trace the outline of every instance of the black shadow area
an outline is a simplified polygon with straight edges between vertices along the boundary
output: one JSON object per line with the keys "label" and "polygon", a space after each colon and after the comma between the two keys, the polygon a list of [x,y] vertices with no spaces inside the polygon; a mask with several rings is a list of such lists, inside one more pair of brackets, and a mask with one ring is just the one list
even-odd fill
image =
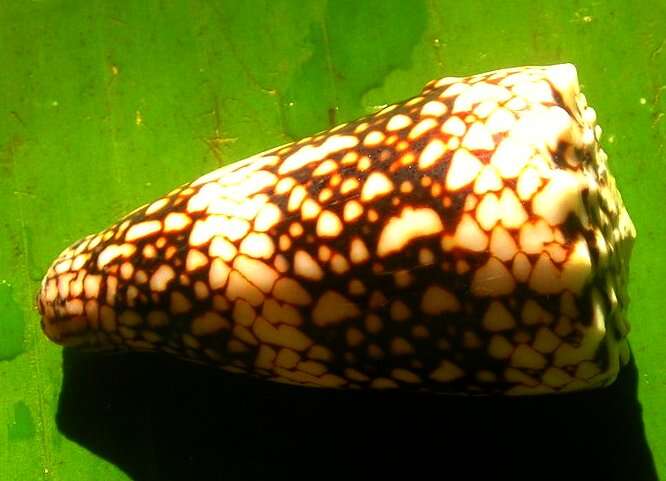
{"label": "black shadow area", "polygon": [[124,470],[136,481],[192,480],[367,479],[423,479],[602,480],[657,480],[656,470],[645,438],[637,392],[637,370],[632,361],[610,388],[580,394],[526,398],[472,398],[390,393],[313,390],[250,380],[151,354],[104,355],[64,351],[64,377],[57,418],[59,429],[69,438]]}

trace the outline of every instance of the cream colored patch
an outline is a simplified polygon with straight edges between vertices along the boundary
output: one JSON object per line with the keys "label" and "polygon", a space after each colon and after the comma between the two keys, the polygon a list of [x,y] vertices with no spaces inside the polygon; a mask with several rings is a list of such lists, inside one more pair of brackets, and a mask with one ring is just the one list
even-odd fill
{"label": "cream colored patch", "polygon": [[170,309],[173,314],[183,314],[189,312],[192,306],[190,301],[185,295],[178,291],[173,291],[170,296]]}
{"label": "cream colored patch", "polygon": [[495,143],[490,133],[482,122],[474,122],[469,128],[462,141],[461,146],[470,150],[491,150],[495,149]]}
{"label": "cream colored patch", "polygon": [[276,283],[273,290],[273,294],[277,299],[297,305],[307,305],[311,303],[312,299],[308,292],[296,280],[288,278],[281,278]]}
{"label": "cream colored patch", "polygon": [[422,382],[421,378],[417,375],[409,370],[400,368],[396,368],[391,371],[391,377],[399,381],[410,384],[417,384]]}
{"label": "cream colored patch", "polygon": [[59,262],[55,265],[54,269],[56,273],[57,274],[61,274],[71,269],[72,260],[70,259],[66,259],[65,261]]}
{"label": "cream colored patch", "polygon": [[367,203],[379,197],[382,197],[394,190],[393,184],[386,175],[380,172],[372,172],[364,182],[361,194],[361,200]]}
{"label": "cream colored patch", "polygon": [[456,229],[454,237],[455,243],[460,248],[476,252],[482,252],[488,247],[488,237],[484,231],[479,226],[472,216],[468,214],[464,214]]}
{"label": "cream colored patch", "polygon": [[213,200],[224,196],[225,191],[217,182],[211,182],[202,186],[199,191],[190,198],[187,205],[187,212],[192,213],[203,211],[207,209]]}
{"label": "cream colored patch", "polygon": [[391,352],[395,355],[401,356],[404,355],[410,355],[415,352],[414,348],[410,342],[405,339],[401,337],[396,337],[391,341],[390,348]]}
{"label": "cream colored patch", "polygon": [[362,331],[356,328],[352,327],[347,329],[346,336],[347,345],[351,348],[355,348],[362,344],[365,339],[365,336]]}
{"label": "cream colored patch", "polygon": [[246,235],[250,228],[250,223],[243,219],[234,218],[230,218],[226,223],[221,233],[231,240],[234,241],[241,239]]}
{"label": "cream colored patch", "polygon": [[[232,301],[239,299],[245,299],[253,306],[259,306],[264,301],[265,297],[260,289],[249,281],[238,272],[236,271],[231,271],[225,293],[227,298]],[[264,279],[259,279],[263,282],[267,281]]]}
{"label": "cream colored patch", "polygon": [[562,268],[562,283],[565,288],[577,294],[581,293],[583,288],[591,276],[592,268],[590,254],[587,243],[584,238],[580,237],[575,243],[572,251]]}
{"label": "cream colored patch", "polygon": [[396,300],[391,303],[390,312],[391,319],[399,322],[407,320],[411,317],[411,312],[408,306],[403,302],[399,300]]}
{"label": "cream colored patch", "polygon": [[270,292],[274,284],[278,277],[278,273],[272,268],[262,261],[249,257],[240,254],[234,261],[233,266],[240,274],[257,287],[266,293]]}
{"label": "cream colored patch", "polygon": [[323,271],[317,262],[310,254],[303,250],[298,250],[294,256],[294,270],[295,274],[308,279],[315,280],[321,280],[324,274]]}
{"label": "cream colored patch", "polygon": [[151,215],[159,211],[165,207],[169,202],[169,198],[163,198],[157,200],[151,204],[150,205],[145,211],[145,215]]}
{"label": "cream colored patch", "polygon": [[368,133],[365,137],[363,141],[363,146],[373,147],[378,145],[382,143],[385,139],[385,135],[380,131],[375,130]]}
{"label": "cream colored patch", "polygon": [[450,84],[452,84],[443,91],[440,96],[442,98],[447,98],[451,97],[458,96],[465,91],[471,87],[467,84],[459,81],[461,78],[449,77],[441,79],[437,82],[436,86],[439,87]]}
{"label": "cream colored patch", "polygon": [[431,249],[423,248],[419,250],[419,263],[424,266],[431,265],[433,264],[435,260],[434,258],[434,254]]}
{"label": "cream colored patch", "polygon": [[[256,312],[254,308],[246,301],[241,298],[234,303],[234,307],[232,313],[233,318],[236,323],[247,327],[251,326],[254,321],[256,317]],[[266,306],[266,303],[263,305]]]}
{"label": "cream colored patch", "polygon": [[578,174],[560,170],[556,170],[552,174],[550,181],[546,185],[539,193],[535,195],[532,204],[534,213],[542,217],[551,225],[557,225],[562,223],[571,212],[578,213],[582,210],[582,205],[580,193],[582,182]]}
{"label": "cream colored patch", "polygon": [[488,345],[488,354],[492,357],[496,359],[506,359],[510,356],[513,351],[514,347],[504,336],[498,335],[497,334],[492,336]]}
{"label": "cream colored patch", "polygon": [[228,329],[231,327],[229,321],[215,312],[207,311],[202,315],[195,318],[191,324],[191,331],[194,336],[201,336],[210,335],[224,329]]}
{"label": "cream colored patch", "polygon": [[554,334],[550,329],[545,327],[541,327],[537,332],[533,344],[532,343],[533,348],[542,353],[546,354],[551,353],[556,350],[562,341],[559,337]]}
{"label": "cream colored patch", "polygon": [[481,169],[482,165],[478,158],[465,149],[461,148],[456,150],[452,158],[446,177],[446,186],[447,190],[452,191],[458,190],[472,182],[476,177]]}
{"label": "cream colored patch", "polygon": [[426,118],[415,125],[410,131],[408,135],[408,140],[412,141],[416,140],[423,135],[434,128],[438,125],[437,121],[431,118]]}
{"label": "cream colored patch", "polygon": [[[84,292],[86,297],[90,299],[94,299],[98,298],[101,281],[102,276],[98,275],[88,275],[84,280]],[[51,289],[52,295],[47,296],[47,300],[51,301],[55,300],[55,293],[56,289]],[[55,283],[49,283],[49,286],[55,286]]]}
{"label": "cream colored patch", "polygon": [[298,353],[291,349],[284,348],[279,351],[276,360],[276,365],[282,367],[286,369],[293,369],[298,363],[301,359],[301,357]]}
{"label": "cream colored patch", "polygon": [[[275,256],[274,262],[274,266],[278,272],[283,273],[287,272],[289,269],[289,263],[285,256],[281,254],[279,254]],[[287,236],[281,236],[281,240],[286,237]]]}
{"label": "cream colored patch", "polygon": [[329,290],[322,295],[318,300],[312,312],[313,322],[320,327],[324,327],[337,324],[344,320],[351,319],[360,316],[360,310],[356,304],[342,295],[335,291]]}
{"label": "cream colored patch", "polygon": [[561,141],[565,141],[575,145],[580,143],[580,127],[573,120],[565,110],[558,106],[549,107],[539,106],[535,106],[523,112],[514,126],[511,131],[512,136],[521,141],[542,149],[545,145],[550,151],[555,151]]}
{"label": "cream colored patch", "polygon": [[494,256],[505,262],[510,260],[518,253],[518,248],[512,236],[507,230],[500,226],[497,226],[493,229],[490,241],[490,253]]}
{"label": "cream colored patch", "polygon": [[525,201],[531,198],[541,185],[542,181],[537,170],[532,167],[528,167],[523,170],[518,179],[516,190],[521,200]]}
{"label": "cream colored patch", "polygon": [[152,275],[150,279],[150,286],[151,290],[158,292],[165,291],[169,282],[175,278],[175,272],[172,267],[167,264],[162,264]]}
{"label": "cream colored patch", "polygon": [[546,364],[546,360],[543,355],[531,348],[531,347],[524,344],[519,344],[513,353],[510,360],[511,366],[518,368],[537,369],[543,369]]}
{"label": "cream colored patch", "polygon": [[136,251],[136,247],[132,244],[124,244],[120,245],[114,244],[110,244],[102,250],[98,256],[97,261],[98,269],[102,270],[107,265],[119,257],[128,258]]}
{"label": "cream colored patch", "polygon": [[528,216],[522,204],[511,189],[505,188],[501,194],[499,202],[499,207],[501,214],[500,220],[503,226],[509,229],[516,229],[521,227],[527,220]]}
{"label": "cream colored patch", "polygon": [[221,289],[226,284],[229,274],[231,270],[227,264],[220,258],[217,258],[212,261],[209,271],[209,280],[210,288],[214,290],[217,289]]}
{"label": "cream colored patch", "polygon": [[296,184],[296,180],[292,177],[284,177],[278,181],[275,187],[274,192],[279,195],[283,195],[291,191],[291,190]]}
{"label": "cream colored patch", "polygon": [[399,387],[399,386],[396,382],[392,380],[387,378],[380,377],[372,380],[369,386],[374,389],[395,389]]}
{"label": "cream colored patch", "polygon": [[254,230],[258,232],[266,232],[276,225],[282,218],[282,212],[275,204],[269,203],[262,207],[258,212],[254,222]]}
{"label": "cream colored patch", "polygon": [[421,308],[424,313],[431,315],[438,315],[447,312],[456,312],[460,310],[461,306],[456,296],[449,291],[439,286],[429,286],[423,296],[421,303]]}
{"label": "cream colored patch", "polygon": [[282,325],[275,327],[270,324],[264,319],[259,316],[253,326],[253,330],[258,339],[264,342],[275,345],[292,349],[301,352],[309,348],[313,343],[308,336],[298,329],[292,326],[286,325]]}
{"label": "cream colored patch", "polygon": [[532,267],[528,258],[524,253],[520,252],[515,256],[513,261],[512,270],[513,274],[518,282],[525,282],[528,280]]}
{"label": "cream colored patch", "polygon": [[276,355],[275,350],[268,346],[262,343],[259,348],[255,362],[255,367],[262,369],[269,369],[269,370],[273,368],[273,363],[275,359]]}
{"label": "cream colored patch", "polygon": [[240,252],[254,258],[265,259],[271,258],[275,250],[275,246],[271,238],[267,235],[263,233],[254,233],[254,232],[247,235],[240,244]]}
{"label": "cream colored patch", "polygon": [[516,120],[514,115],[508,110],[504,108],[498,108],[486,119],[486,126],[491,134],[495,134],[509,131],[514,125]]}
{"label": "cream colored patch", "polygon": [[330,159],[323,161],[312,173],[312,176],[315,177],[327,175],[337,170],[338,166],[337,162]]}
{"label": "cream colored patch", "polygon": [[479,104],[474,108],[473,113],[477,118],[484,119],[491,115],[497,107],[497,102],[491,101],[486,101]]}
{"label": "cream colored patch", "polygon": [[363,213],[363,206],[359,202],[355,200],[351,200],[346,203],[344,208],[343,215],[345,222],[351,222],[359,218]]}
{"label": "cream colored patch", "polygon": [[474,274],[472,281],[471,288],[472,293],[477,296],[488,296],[495,297],[510,294],[515,289],[515,281],[511,273],[502,262],[492,256],[484,266],[480,267]]}
{"label": "cream colored patch", "polygon": [[388,132],[401,130],[408,127],[413,123],[412,119],[408,116],[403,114],[393,115],[386,125],[386,129]]}
{"label": "cream colored patch", "polygon": [[349,282],[348,289],[348,290],[351,295],[358,296],[365,294],[367,290],[364,284],[358,279],[353,279]]}
{"label": "cream colored patch", "polygon": [[349,261],[348,263],[347,259],[342,255],[336,252],[331,259],[331,267],[334,272],[341,275],[347,272],[350,268]]}
{"label": "cream colored patch", "polygon": [[505,88],[492,84],[484,82],[478,82],[462,92],[456,99],[453,106],[452,113],[465,112],[471,111],[476,104],[487,101],[502,102],[506,101],[511,97],[511,93]]}
{"label": "cream colored patch", "polygon": [[519,237],[521,249],[528,254],[538,254],[542,252],[545,244],[553,241],[553,232],[551,228],[543,219],[540,219],[535,222],[526,222],[521,228]]}
{"label": "cream colored patch", "polygon": [[443,361],[440,363],[440,367],[430,373],[430,379],[440,382],[450,382],[459,379],[465,375],[464,371],[456,365],[449,361]]}
{"label": "cream colored patch", "polygon": [[500,203],[498,197],[493,193],[488,193],[483,198],[479,204],[476,211],[476,218],[483,229],[488,230],[493,228],[502,215],[500,208]]}
{"label": "cream colored patch", "polygon": [[358,264],[369,260],[370,254],[365,244],[361,238],[356,237],[351,240],[349,251],[349,257],[352,263]]}
{"label": "cream colored patch", "polygon": [[466,131],[466,125],[463,120],[456,116],[452,116],[444,122],[441,128],[442,133],[458,137],[462,137]]}
{"label": "cream colored patch", "polygon": [[413,240],[424,237],[440,233],[444,227],[438,214],[433,210],[429,208],[420,208],[414,209],[409,206],[403,209],[398,217],[391,217],[383,229],[380,234],[377,248],[377,252],[380,257],[384,257],[393,253],[400,251]]}
{"label": "cream colored patch", "polygon": [[440,117],[446,114],[448,110],[445,104],[441,102],[437,101],[429,101],[423,106],[420,112],[420,116],[427,116]]}
{"label": "cream colored patch", "polygon": [[213,236],[222,234],[225,230],[228,219],[226,216],[215,215],[211,215],[204,219],[197,220],[194,224],[190,233],[189,242],[191,246],[199,246],[208,243]]}
{"label": "cream colored patch", "polygon": [[210,295],[210,291],[206,283],[202,281],[196,281],[193,287],[195,295],[197,299],[202,300],[206,299]]}
{"label": "cream colored patch", "polygon": [[516,325],[515,319],[509,311],[504,305],[504,304],[498,301],[492,301],[485,313],[482,322],[484,328],[492,332],[497,332],[514,328]]}
{"label": "cream colored patch", "polygon": [[335,238],[342,232],[343,226],[342,222],[336,214],[325,209],[319,216],[316,227],[317,236],[324,238]]}
{"label": "cream colored patch", "polygon": [[293,212],[299,209],[307,195],[307,191],[302,185],[298,185],[294,187],[290,194],[287,205],[287,209],[289,212]]}
{"label": "cream colored patch", "polygon": [[561,292],[563,288],[560,270],[554,265],[550,258],[546,253],[542,253],[539,257],[531,273],[529,280],[529,287],[534,290],[542,294],[553,294]]}
{"label": "cream colored patch", "polygon": [[446,153],[447,149],[446,145],[439,139],[433,139],[428,143],[419,156],[419,162],[418,164],[420,169],[427,169],[433,166]]}
{"label": "cream colored patch", "polygon": [[210,244],[209,251],[209,255],[212,257],[221,257],[224,261],[230,262],[237,254],[237,249],[235,245],[223,237],[221,236],[215,236]]}
{"label": "cream colored patch", "polygon": [[347,194],[354,191],[354,190],[359,189],[358,188],[360,184],[358,180],[355,178],[352,177],[345,179],[342,183],[340,187],[340,193],[343,194]]}
{"label": "cream colored patch", "polygon": [[201,252],[195,249],[190,249],[187,256],[186,261],[186,269],[189,273],[197,270],[207,265],[208,263],[208,257]]}
{"label": "cream colored patch", "polygon": [[312,199],[307,198],[301,207],[301,216],[303,220],[310,220],[315,218],[319,215],[321,211],[321,207],[317,202]]}
{"label": "cream colored patch", "polygon": [[503,182],[496,169],[491,165],[484,165],[474,183],[474,191],[477,195],[481,195],[487,192],[501,190],[503,186]]}
{"label": "cream colored patch", "polygon": [[344,135],[332,135],[325,140],[320,146],[314,146],[309,144],[305,145],[287,157],[278,169],[278,174],[283,175],[295,171],[311,163],[320,161],[328,157],[337,152],[355,147],[360,142],[356,136]]}
{"label": "cream colored patch", "polygon": [[491,157],[491,164],[497,169],[501,176],[508,179],[517,177],[523,168],[528,164],[533,152],[532,148],[528,144],[519,141],[511,137],[506,137],[499,145]]}

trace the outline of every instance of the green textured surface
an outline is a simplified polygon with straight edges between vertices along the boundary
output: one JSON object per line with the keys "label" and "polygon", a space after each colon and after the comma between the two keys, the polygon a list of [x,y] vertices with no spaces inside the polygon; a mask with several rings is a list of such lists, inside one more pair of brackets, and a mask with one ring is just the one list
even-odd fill
{"label": "green textured surface", "polygon": [[[106,226],[125,212],[217,166],[372,111],[377,106],[412,96],[430,78],[479,72],[507,66],[566,62],[576,63],[583,88],[605,131],[603,143],[639,235],[632,264],[631,345],[636,358],[638,391],[647,444],[654,458],[610,455],[602,461],[627,479],[654,479],[653,468],[666,477],[666,378],[663,280],[666,276],[666,217],[662,212],[666,191],[666,3],[610,1],[508,2],[396,1],[250,1],[18,1],[0,1],[0,292],[0,480],[189,479],[185,473],[208,473],[208,479],[266,479],[303,474],[303,453],[317,462],[312,479],[321,478],[342,460],[385,467],[409,454],[417,467],[425,463],[415,447],[425,430],[405,430],[382,452],[353,439],[369,435],[374,443],[395,435],[390,426],[403,411],[382,410],[387,419],[351,417],[371,424],[356,432],[340,411],[326,423],[314,417],[291,424],[283,418],[296,414],[276,392],[252,398],[255,388],[241,385],[214,391],[206,382],[225,383],[213,374],[145,358],[101,359],[65,355],[42,336],[33,300],[41,276],[54,256],[75,239]],[[588,455],[567,447],[586,436],[575,423],[597,422],[609,429],[625,424],[621,408],[613,419],[588,421],[615,401],[613,392],[574,399],[499,406],[497,413],[529,414],[537,442],[548,443],[550,425],[541,409],[581,411],[585,416],[563,416],[562,423],[573,423],[560,448],[548,455],[533,479],[545,479],[565,458]],[[454,401],[463,419],[494,419],[476,401],[467,405]],[[437,433],[439,442],[454,434],[489,436],[488,424]],[[164,396],[175,396],[187,412],[166,412]],[[447,474],[447,452],[432,449],[442,474]],[[280,452],[291,427],[302,438]],[[214,425],[218,432],[187,431],[195,423]],[[479,451],[470,458],[495,461],[491,453]],[[322,424],[338,441],[316,435]],[[215,458],[213,475],[201,454]],[[632,452],[632,439],[617,452]],[[355,409],[348,399],[339,399],[340,404]],[[634,435],[644,436],[639,420]],[[325,402],[307,393],[303,399]],[[590,443],[604,442],[591,434]],[[333,425],[347,426],[343,434]],[[478,445],[469,440],[464,450]]]}

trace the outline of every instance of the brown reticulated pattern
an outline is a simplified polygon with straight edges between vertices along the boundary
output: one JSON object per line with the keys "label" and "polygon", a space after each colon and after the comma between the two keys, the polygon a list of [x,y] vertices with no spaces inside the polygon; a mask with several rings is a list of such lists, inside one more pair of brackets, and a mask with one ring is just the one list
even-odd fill
{"label": "brown reticulated pattern", "polygon": [[364,118],[218,169],[137,210],[99,234],[88,236],[64,251],[47,271],[39,297],[44,329],[49,338],[66,346],[159,351],[276,381],[321,387],[431,390],[436,392],[526,394],[579,390],[608,384],[628,358],[626,308],[627,267],[634,231],[598,143],[600,133],[595,114],[581,94],[573,65],[506,69],[465,78],[446,78],[429,83],[418,96]]}

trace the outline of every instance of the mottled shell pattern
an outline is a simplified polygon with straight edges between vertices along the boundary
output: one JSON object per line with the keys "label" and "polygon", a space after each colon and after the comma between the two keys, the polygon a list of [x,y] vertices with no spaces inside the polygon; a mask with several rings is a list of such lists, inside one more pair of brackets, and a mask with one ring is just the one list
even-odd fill
{"label": "mottled shell pattern", "polygon": [[74,243],[59,256],[45,275],[38,301],[46,335],[58,344],[96,349],[158,351],[275,381],[320,387],[419,390],[448,393],[521,395],[581,390],[610,384],[629,357],[626,314],[628,262],[635,232],[598,143],[601,130],[579,87],[575,67],[568,65],[510,68],[463,78],[448,77],[428,83],[419,95],[366,117],[218,169],[129,214],[108,229]]}

